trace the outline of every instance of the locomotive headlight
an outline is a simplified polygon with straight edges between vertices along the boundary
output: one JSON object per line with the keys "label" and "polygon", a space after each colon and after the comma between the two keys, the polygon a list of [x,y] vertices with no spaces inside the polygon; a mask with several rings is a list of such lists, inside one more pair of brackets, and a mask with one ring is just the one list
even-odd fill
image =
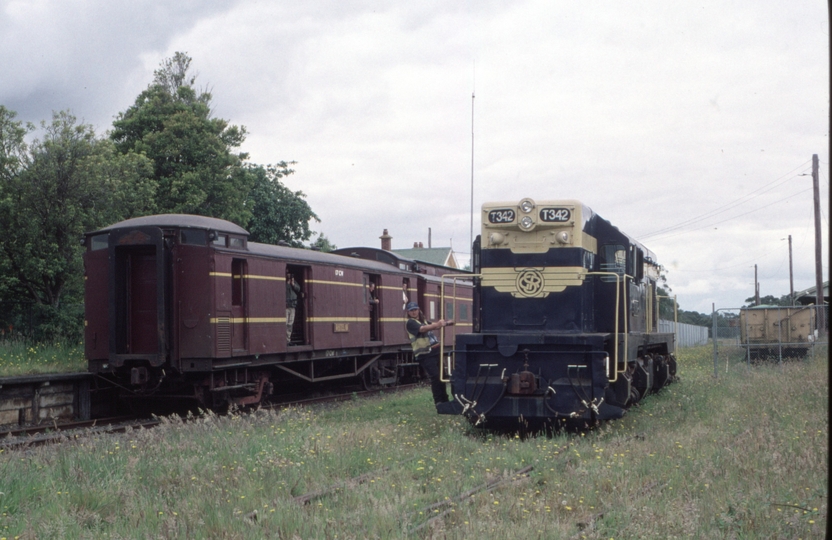
{"label": "locomotive headlight", "polygon": [[489,243],[493,245],[498,245],[502,243],[505,239],[503,235],[503,234],[496,232],[490,234],[489,239]]}
{"label": "locomotive headlight", "polygon": [[520,208],[522,212],[527,214],[531,212],[534,208],[535,206],[534,202],[530,199],[523,199],[520,204]]}
{"label": "locomotive headlight", "polygon": [[522,228],[527,229],[531,228],[532,227],[534,223],[531,217],[527,216],[525,216],[520,220],[520,224]]}
{"label": "locomotive headlight", "polygon": [[559,243],[564,244],[569,244],[570,240],[570,235],[568,231],[561,231],[556,234],[556,238]]}

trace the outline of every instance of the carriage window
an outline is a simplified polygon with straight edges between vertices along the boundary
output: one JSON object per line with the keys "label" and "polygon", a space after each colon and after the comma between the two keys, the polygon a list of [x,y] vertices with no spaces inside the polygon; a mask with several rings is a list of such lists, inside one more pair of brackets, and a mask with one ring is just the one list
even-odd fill
{"label": "carriage window", "polygon": [[459,309],[459,320],[464,321],[468,321],[468,306],[465,304],[460,304]]}
{"label": "carriage window", "polygon": [[454,318],[454,304],[451,302],[447,302],[446,301],[445,318],[449,320],[453,320]]}
{"label": "carriage window", "polygon": [[109,234],[100,234],[92,237],[90,243],[91,247],[91,251],[94,251],[102,249],[106,249],[108,246],[108,242]]}
{"label": "carriage window", "polygon": [[212,243],[217,246],[223,246],[223,248],[226,244],[226,241],[227,235],[223,234],[217,234],[216,238],[214,239]]}
{"label": "carriage window", "polygon": [[243,238],[237,237],[229,237],[229,247],[233,248],[244,249],[245,247],[245,241]]}
{"label": "carriage window", "polygon": [[194,230],[184,229],[180,231],[181,233],[181,243],[191,245],[206,245],[206,232],[203,230]]}

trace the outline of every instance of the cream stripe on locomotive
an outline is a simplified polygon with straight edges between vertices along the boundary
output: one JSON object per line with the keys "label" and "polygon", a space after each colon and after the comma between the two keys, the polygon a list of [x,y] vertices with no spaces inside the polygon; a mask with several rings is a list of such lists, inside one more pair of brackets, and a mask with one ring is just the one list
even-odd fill
{"label": "cream stripe on locomotive", "polygon": [[581,286],[588,272],[582,267],[533,267],[519,268],[505,267],[503,268],[482,268],[482,287],[494,287],[498,292],[511,293],[513,297],[528,298],[545,298],[548,294],[562,291],[571,286]]}

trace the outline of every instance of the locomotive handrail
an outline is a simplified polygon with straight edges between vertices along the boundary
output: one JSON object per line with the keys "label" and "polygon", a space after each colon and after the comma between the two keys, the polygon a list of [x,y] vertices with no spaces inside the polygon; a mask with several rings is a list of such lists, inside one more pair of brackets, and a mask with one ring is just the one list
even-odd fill
{"label": "locomotive handrail", "polygon": [[[587,272],[586,275],[610,276],[614,278],[616,285],[614,325],[615,335],[613,351],[613,377],[607,379],[612,383],[616,383],[619,373],[623,373],[626,369],[626,360],[623,368],[619,370],[618,366],[619,352],[619,343],[618,334],[619,328],[620,296],[627,279],[635,279],[631,276],[626,274],[622,276],[616,272]],[[444,377],[444,369],[440,369],[440,381],[449,383],[453,371],[456,350],[452,350],[447,363],[448,377]],[[454,313],[456,313],[455,297],[456,293],[456,278],[461,277],[473,278],[482,277],[481,273],[476,274],[446,274],[441,277],[453,278],[454,292]],[[625,316],[623,322],[624,349],[626,354],[628,343],[628,320]],[[444,362],[444,327],[440,332],[440,357]],[[440,289],[440,303],[444,309],[445,287],[445,282],[443,279]]]}
{"label": "locomotive handrail", "polygon": [[[456,298],[456,288],[457,278],[467,278],[471,279],[479,277],[483,277],[481,273],[475,274],[465,273],[467,274],[443,274],[440,288],[440,309],[442,309],[444,315],[445,302],[445,278],[452,278],[453,286],[453,302],[452,304],[454,317],[457,313]],[[447,367],[448,371],[448,376],[444,377],[444,369],[442,369],[444,358],[444,326],[440,331],[440,380],[443,382],[450,382],[455,360],[455,352],[452,348]],[[471,314],[473,317],[473,310]]]}
{"label": "locomotive handrail", "polygon": [[[587,272],[587,275],[614,276],[616,284],[614,327],[615,333],[613,352],[614,350],[613,359],[613,376],[610,380],[608,373],[608,381],[612,383],[616,383],[619,373],[623,373],[626,369],[626,357],[623,369],[619,371],[618,367],[619,349],[618,345],[619,341],[618,337],[619,325],[620,301],[621,292],[623,289],[627,278],[632,279],[634,278],[626,274],[621,275],[616,272]],[[627,323],[628,319],[625,315],[623,332],[624,338],[625,357],[628,349],[628,332]]]}

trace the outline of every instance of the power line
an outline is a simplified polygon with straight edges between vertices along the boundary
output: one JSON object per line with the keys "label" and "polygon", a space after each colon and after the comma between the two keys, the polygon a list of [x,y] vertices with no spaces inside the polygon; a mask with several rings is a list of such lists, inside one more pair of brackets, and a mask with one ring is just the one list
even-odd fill
{"label": "power line", "polygon": [[794,174],[797,170],[805,167],[810,162],[807,161],[795,168],[765,185],[737,199],[699,216],[684,221],[672,226],[640,236],[639,240],[661,235],[671,232],[722,214],[761,195],[778,187],[798,175]]}
{"label": "power line", "polygon": [[[813,191],[811,187],[795,193],[789,196],[741,214],[726,218],[720,221],[710,223],[697,227],[679,231],[672,234],[663,234],[661,231],[653,234],[655,236],[660,236],[663,238],[668,238],[694,231],[715,226],[753,213],[758,211],[781,203],[809,191]],[[664,229],[669,233],[680,228],[680,226]],[[641,237],[640,240],[645,237]]]}

